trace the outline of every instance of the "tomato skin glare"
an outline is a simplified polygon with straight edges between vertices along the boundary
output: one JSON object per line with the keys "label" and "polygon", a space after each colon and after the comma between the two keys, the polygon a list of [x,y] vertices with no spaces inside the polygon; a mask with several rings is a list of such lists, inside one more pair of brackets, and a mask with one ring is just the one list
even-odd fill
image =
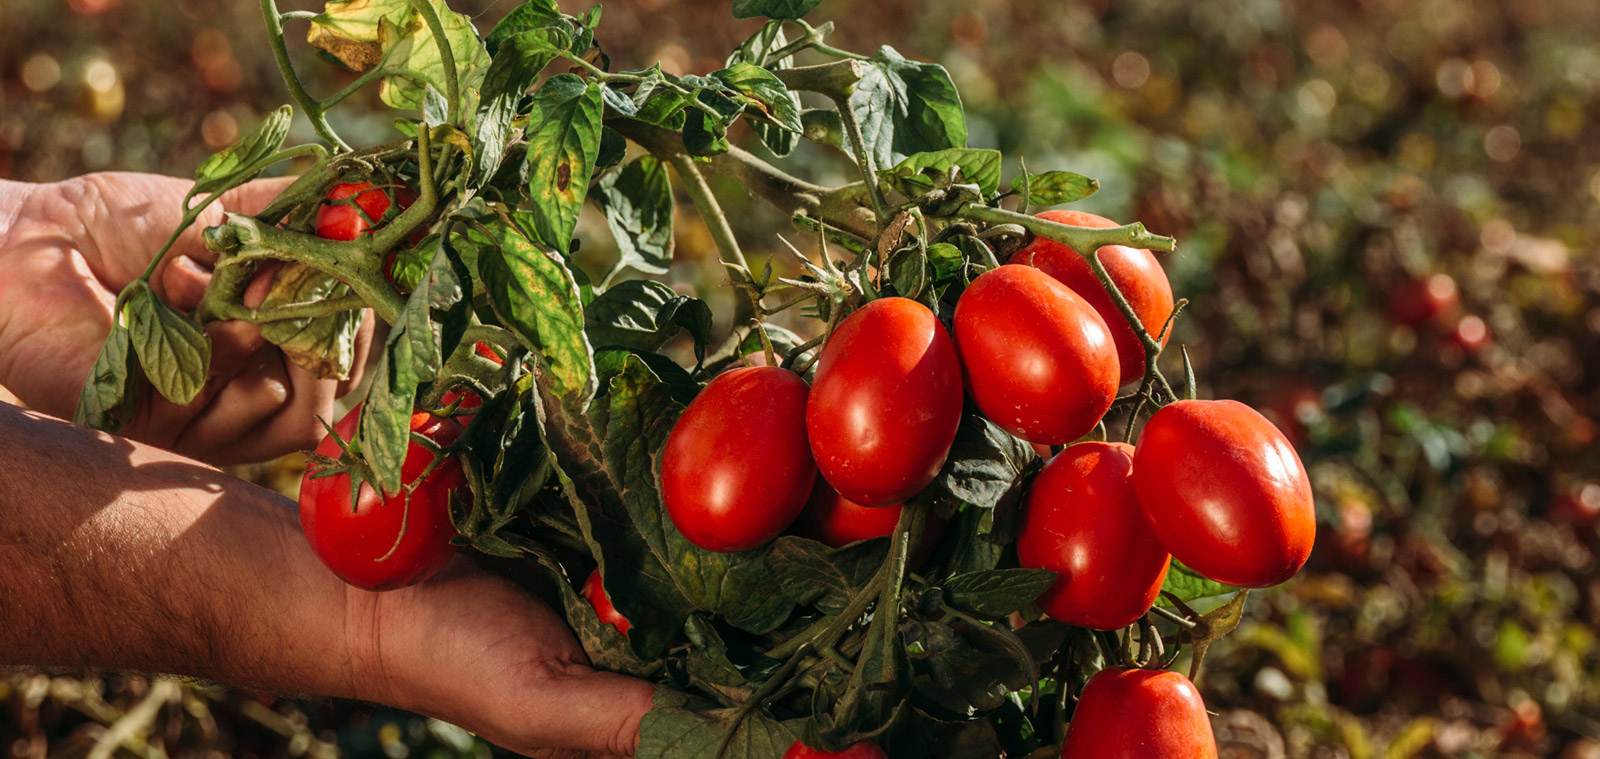
{"label": "tomato skin glare", "polygon": [[1075,709],[1062,748],[1062,759],[1218,759],[1218,749],[1205,706],[1195,685],[1181,674],[1171,671],[1136,669],[1115,666],[1099,671],[1086,685]]}

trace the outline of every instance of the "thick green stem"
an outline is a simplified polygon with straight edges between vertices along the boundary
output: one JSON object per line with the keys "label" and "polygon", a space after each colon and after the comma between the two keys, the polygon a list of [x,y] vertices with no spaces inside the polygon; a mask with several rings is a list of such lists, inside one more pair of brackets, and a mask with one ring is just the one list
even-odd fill
{"label": "thick green stem", "polygon": [[855,60],[842,60],[819,65],[784,69],[772,72],[791,90],[814,92],[841,102],[848,99],[865,73],[863,64]]}
{"label": "thick green stem", "polygon": [[345,311],[365,308],[365,302],[358,294],[351,294],[327,300],[290,304],[267,308],[248,308],[236,303],[225,303],[214,315],[223,318],[258,324],[276,321],[300,319],[314,319]]}
{"label": "thick green stem", "polygon": [[340,152],[348,152],[350,148],[334,131],[328,123],[321,107],[305,89],[294,70],[285,45],[282,22],[283,18],[278,11],[274,0],[261,0],[262,13],[268,28],[268,36],[278,66],[292,97],[306,113],[318,135]]}
{"label": "thick green stem", "polygon": [[[331,241],[264,224],[253,218],[230,213],[225,225],[207,229],[207,245],[221,254],[217,270],[202,302],[199,312],[214,319],[232,308],[228,301],[238,298],[239,278],[248,279],[250,267],[243,265],[253,261],[271,259],[300,262],[348,284],[385,322],[394,323],[405,303],[388,283],[381,270],[381,258],[366,249],[375,236],[352,242]],[[224,274],[235,269],[240,271],[236,274]]]}
{"label": "thick green stem", "polygon": [[[674,152],[663,157],[674,167],[710,232],[732,281],[736,284],[753,283],[753,274],[734,234],[733,230],[707,182],[690,155],[680,152]],[[750,309],[749,318],[759,314],[761,309],[758,296],[747,288],[739,287],[745,294]],[[735,322],[743,321],[747,315],[735,313]]]}
{"label": "thick green stem", "polygon": [[867,145],[861,128],[846,100],[841,98],[835,98],[836,105],[862,175],[863,181],[873,205],[876,227],[881,230],[888,221],[888,206],[879,183],[878,170],[875,157]]}

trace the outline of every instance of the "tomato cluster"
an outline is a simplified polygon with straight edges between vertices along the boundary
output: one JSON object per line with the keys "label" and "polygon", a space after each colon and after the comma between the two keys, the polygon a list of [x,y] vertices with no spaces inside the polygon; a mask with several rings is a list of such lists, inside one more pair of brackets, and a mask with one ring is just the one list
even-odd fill
{"label": "tomato cluster", "polygon": [[[680,417],[662,455],[661,485],[664,504],[678,530],[693,544],[715,551],[746,551],[769,542],[799,518],[799,532],[835,546],[892,532],[900,505],[926,487],[941,469],[957,431],[965,396],[993,423],[1036,446],[1072,444],[1047,462],[1027,493],[1017,548],[1021,566],[1056,571],[1058,580],[1038,601],[1041,609],[1059,621],[1107,631],[1125,627],[1144,615],[1159,594],[1172,557],[1216,581],[1252,588],[1281,584],[1307,561],[1315,531],[1309,479],[1293,447],[1278,428],[1254,410],[1232,401],[1176,401],[1158,410],[1147,422],[1137,445],[1084,441],[1111,407],[1119,387],[1144,376],[1145,347],[1084,259],[1069,247],[1040,237],[1003,265],[975,277],[956,301],[951,336],[929,308],[907,298],[889,297],[870,302],[839,322],[824,345],[809,393],[798,374],[776,367],[735,369],[712,380]],[[1098,257],[1148,333],[1163,336],[1174,305],[1170,284],[1149,252],[1108,245]],[[1049,211],[1042,218],[1077,226],[1110,227],[1114,222],[1084,213]]]}

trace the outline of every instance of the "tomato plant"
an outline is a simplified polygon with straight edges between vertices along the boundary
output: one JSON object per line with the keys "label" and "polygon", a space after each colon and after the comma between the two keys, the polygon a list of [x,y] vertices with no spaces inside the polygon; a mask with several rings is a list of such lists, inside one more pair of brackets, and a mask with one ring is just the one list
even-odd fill
{"label": "tomato plant", "polygon": [[[597,35],[600,11],[568,16],[549,0],[526,0],[485,35],[441,2],[329,4],[324,13],[280,13],[270,0],[262,5],[280,66],[316,140],[287,148],[291,109],[274,111],[257,130],[202,164],[182,214],[189,226],[227,190],[290,160],[301,176],[255,215],[231,214],[201,235],[218,264],[197,310],[181,314],[154,297],[146,274],[117,300],[111,333],[81,395],[79,421],[114,430],[147,384],[172,402],[189,403],[207,378],[209,322],[242,319],[317,377],[352,378],[365,315],[384,322],[361,412],[343,419],[317,466],[335,474],[307,479],[307,540],[346,578],[373,586],[417,581],[459,547],[546,572],[591,663],[654,682],[660,697],[640,726],[640,757],[759,759],[826,749],[850,755],[1053,754],[1066,724],[1071,694],[1097,669],[1189,652],[1196,665],[1228,626],[1183,604],[1230,590],[1193,573],[1252,587],[1285,580],[1304,559],[1312,530],[1300,462],[1264,421],[1215,422],[1227,402],[1198,401],[1193,366],[1162,351],[1174,299],[1152,252],[1172,252],[1175,240],[1073,212],[1027,212],[1086,198],[1096,181],[1067,171],[1025,172],[1003,188],[1000,152],[971,146],[961,99],[947,70],[883,47],[866,56],[828,46],[830,27],[798,20],[816,2],[738,0],[735,13],[769,19],[708,74],[614,69]],[[713,175],[780,209],[798,234],[791,254],[751,263]],[[703,220],[734,305],[731,317],[673,283],[679,218]],[[313,99],[282,45],[284,22],[309,22],[315,45],[361,74],[342,92]],[[368,83],[398,117],[385,143],[349,145],[328,114]],[[782,168],[803,139],[818,143],[850,176],[840,187],[819,187]],[[603,218],[617,252],[576,239],[586,203]],[[270,274],[270,295],[246,308],[242,295],[252,277]],[[361,550],[329,549],[335,536],[360,525]],[[1092,683],[1072,730],[1090,729]],[[566,567],[599,567],[575,587]],[[764,151],[734,149],[738,139],[760,140]],[[1094,435],[1042,464],[1052,448]],[[1167,551],[1190,565],[1167,572]],[[1150,607],[1163,587],[1174,605]]]}
{"label": "tomato plant", "polygon": [[1234,401],[1192,401],[1176,401],[1153,414],[1141,434],[1133,461],[1137,499],[1159,541],[1180,561],[1206,577],[1240,587],[1264,587],[1279,584],[1293,576],[1309,557],[1316,531],[1310,482],[1297,453],[1282,433],[1254,409]]}
{"label": "tomato plant", "polygon": [[1109,409],[1120,381],[1116,350],[1104,320],[1071,289],[1033,268],[1010,264],[985,273],[972,283],[959,301],[954,318],[955,335],[969,390],[982,413],[1007,431],[1036,444],[1065,444],[1086,435]]}
{"label": "tomato plant", "polygon": [[[450,540],[457,535],[450,516],[452,501],[471,500],[460,461],[452,457],[436,463],[436,454],[420,443],[410,441],[402,468],[403,491],[383,496],[366,481],[360,482],[358,495],[352,504],[352,475],[336,465],[343,452],[340,441],[353,440],[362,412],[359,406],[347,413],[315,450],[321,461],[312,461],[303,477],[299,499],[301,524],[314,551],[328,568],[351,585],[370,590],[389,590],[421,582],[441,568],[456,551]],[[461,433],[459,423],[420,411],[410,416],[410,430],[441,446],[452,445]]]}
{"label": "tomato plant", "polygon": [[955,349],[946,331],[927,307],[905,298],[887,298],[870,303],[847,317],[835,328],[821,354],[806,409],[806,427],[818,468],[825,479],[844,497],[863,506],[881,506],[905,501],[930,483],[944,463],[960,421],[962,380]]}
{"label": "tomato plant", "polygon": [[1170,557],[1151,532],[1135,496],[1133,480],[1133,446],[1120,443],[1082,442],[1069,447],[1046,463],[1028,493],[1023,524],[1016,543],[1020,566],[1056,571],[1055,583],[1036,601],[1042,610],[1060,622],[1101,630],[1122,629],[1143,616],[1157,598],[1166,575]]}
{"label": "tomato plant", "polygon": [[1063,746],[1062,759],[1095,759],[1101,757],[1138,757],[1150,759],[1216,759],[1218,751],[1210,720],[1198,691],[1190,680],[1176,672],[1112,667],[1103,670],[1090,679],[1079,698]]}
{"label": "tomato plant", "polygon": [[673,428],[660,457],[662,502],[675,527],[692,543],[709,551],[747,551],[771,541],[801,513],[817,472],[806,439],[805,414],[808,388],[804,380],[789,370],[771,366],[733,369],[713,379],[685,410]]}
{"label": "tomato plant", "polygon": [[[1105,322],[1112,334],[1121,371],[1119,384],[1124,385],[1142,378],[1145,372],[1145,351],[1142,344],[1085,258],[1066,245],[1046,237],[1038,237],[1015,255],[1012,262],[1035,267],[1066,285],[1090,304]],[[1175,306],[1171,286],[1160,264],[1149,250],[1114,245],[1102,247],[1098,252],[1101,264],[1137,315],[1145,331],[1165,345],[1170,336],[1162,331]],[[1118,225],[1102,216],[1074,210],[1049,210],[1037,214],[1041,219],[1077,227],[1110,228]]]}

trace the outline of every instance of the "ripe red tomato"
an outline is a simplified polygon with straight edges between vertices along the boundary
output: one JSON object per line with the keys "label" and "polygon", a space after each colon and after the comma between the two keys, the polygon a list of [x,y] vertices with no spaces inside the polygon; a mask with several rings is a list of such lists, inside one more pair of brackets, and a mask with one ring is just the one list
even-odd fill
{"label": "ripe red tomato", "polygon": [[982,413],[994,423],[1029,442],[1054,445],[1069,443],[1089,432],[1110,407],[1119,384],[1119,365],[1112,337],[1100,315],[1071,289],[1035,268],[1009,264],[982,274],[967,288],[958,302],[952,322],[968,389]]}
{"label": "ripe red tomato", "polygon": [[943,464],[956,433],[963,405],[961,369],[956,350],[943,326],[927,307],[906,298],[884,298],[866,305],[837,324],[820,356],[806,411],[806,425],[818,470],[839,493],[864,507],[903,503],[931,482]]}
{"label": "ripe red tomato", "polygon": [[1389,315],[1395,323],[1414,328],[1433,322],[1454,312],[1459,305],[1459,295],[1456,283],[1448,274],[1436,273],[1428,277],[1406,281],[1391,294],[1388,306]]}
{"label": "ripe red tomato", "polygon": [[1556,497],[1547,514],[1547,518],[1552,522],[1570,524],[1584,529],[1600,521],[1600,482],[1589,482],[1561,494]]}
{"label": "ripe red tomato", "polygon": [[[819,475],[805,507],[795,522],[796,532],[836,549],[858,541],[892,535],[904,507],[900,504],[878,507],[866,507],[847,499],[841,495]],[[908,559],[908,566],[918,567],[929,558],[948,525],[947,521],[930,513],[926,518],[921,540],[914,546]]]}
{"label": "ripe red tomato", "polygon": [[[401,209],[407,208],[417,197],[415,191],[402,187],[395,190],[391,199],[391,194],[367,181],[338,183],[331,188],[317,214],[315,228],[317,237],[340,241],[352,241],[364,234],[371,234],[381,227],[380,221],[393,203],[398,202]],[[349,202],[336,202],[351,199],[353,195],[354,200]]]}
{"label": "ripe red tomato", "polygon": [[[471,498],[460,461],[453,457],[444,461],[418,483],[418,479],[433,461],[434,454],[418,442],[410,442],[402,468],[402,481],[415,488],[383,498],[371,484],[362,483],[356,506],[350,505],[351,486],[349,473],[313,477],[320,468],[313,463],[303,477],[299,499],[301,525],[312,548],[327,567],[351,585],[370,590],[388,590],[421,582],[443,566],[456,551],[449,541],[457,535],[449,514],[450,500]],[[413,413],[410,428],[444,447],[454,442],[463,430],[458,422],[424,412]],[[334,426],[339,437],[348,441],[356,434],[362,408],[358,405]],[[316,449],[317,454],[336,459],[342,454],[338,442],[330,435]]]}
{"label": "ripe red tomato", "polygon": [[1036,601],[1041,609],[1059,622],[1101,630],[1115,630],[1127,626],[1146,613],[1157,598],[1168,569],[1170,557],[1151,532],[1136,499],[1133,481],[1133,447],[1123,443],[1084,442],[1068,447],[1046,464],[1030,487],[1017,546],[1020,566],[1057,571],[1057,581]]}
{"label": "ripe red tomato", "polygon": [[[1090,265],[1069,245],[1044,237],[1037,238],[1017,253],[1010,262],[1035,267],[1066,285],[1090,304],[1102,318],[1110,330],[1116,346],[1120,369],[1120,384],[1124,385],[1142,379],[1145,367],[1145,352],[1143,346],[1108,292],[1096,277]],[[1110,244],[1098,250],[1100,261],[1149,334],[1157,338],[1176,304],[1170,283],[1156,258],[1149,250]],[[1071,226],[1094,228],[1109,228],[1119,226],[1116,222],[1094,214],[1070,210],[1047,210],[1036,215],[1040,218]]]}
{"label": "ripe red tomato", "polygon": [[661,458],[661,491],[664,505],[675,526],[692,543],[709,551],[731,552],[750,550],[766,543],[783,531],[801,511],[817,474],[804,427],[808,386],[798,374],[778,367],[737,368],[715,377],[685,409],[668,437]]}
{"label": "ripe red tomato", "polygon": [[878,744],[871,742],[863,742],[857,743],[839,752],[831,752],[806,746],[802,741],[797,740],[785,752],[782,759],[887,759],[887,755]]}
{"label": "ripe red tomato", "polygon": [[602,576],[597,569],[590,574],[581,589],[580,594],[591,604],[601,622],[612,625],[619,633],[626,635],[631,627],[631,623],[619,612],[615,608],[603,587]]}
{"label": "ripe red tomato", "polygon": [[1316,531],[1312,493],[1307,474],[1295,450],[1282,433],[1254,409],[1234,401],[1183,400],[1167,405],[1150,417],[1139,438],[1134,459],[1134,479],[1138,501],[1156,536],[1175,558],[1206,577],[1232,585],[1254,588],[1273,586],[1291,578],[1308,559]]}
{"label": "ripe red tomato", "polygon": [[1073,713],[1062,749],[1062,759],[1215,759],[1219,753],[1204,704],[1194,684],[1177,672],[1109,667],[1099,672],[1088,682]]}

